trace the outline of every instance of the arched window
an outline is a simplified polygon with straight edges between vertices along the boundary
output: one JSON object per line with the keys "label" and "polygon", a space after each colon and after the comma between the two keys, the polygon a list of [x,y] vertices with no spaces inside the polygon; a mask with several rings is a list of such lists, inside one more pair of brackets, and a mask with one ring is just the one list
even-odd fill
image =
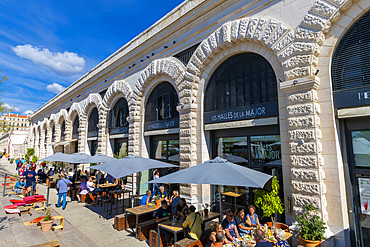
{"label": "arched window", "polygon": [[207,112],[225,110],[271,102],[277,102],[278,99],[276,77],[272,68],[268,61],[260,55],[253,53],[240,53],[229,58],[220,65],[212,75],[207,85],[206,92],[205,90],[204,111]]}
{"label": "arched window", "polygon": [[147,101],[145,111],[145,122],[150,122],[168,119],[175,118],[179,116],[178,111],[177,113],[176,107],[179,101],[177,93],[174,87],[168,82],[164,82],[155,87],[155,88],[150,95]]}
{"label": "arched window", "polygon": [[61,125],[61,140],[65,140],[65,122],[64,119]]}
{"label": "arched window", "polygon": [[109,115],[107,124],[108,126],[108,128],[113,128],[124,127],[128,125],[127,118],[129,114],[128,105],[126,99],[122,98],[117,101],[112,110],[109,111]]}
{"label": "arched window", "polygon": [[88,137],[98,136],[98,125],[99,121],[98,112],[97,108],[94,108],[90,115],[88,122]]}
{"label": "arched window", "polygon": [[46,147],[47,139],[47,130],[45,127],[44,136],[44,144]]}
{"label": "arched window", "polygon": [[51,142],[54,142],[55,140],[55,126],[54,123],[52,127],[51,138]]}
{"label": "arched window", "polygon": [[73,139],[77,139],[79,134],[78,132],[79,124],[79,119],[77,115],[76,118],[74,120],[73,124],[72,137]]}
{"label": "arched window", "polygon": [[332,64],[332,75],[333,91],[337,91],[355,88],[359,87],[370,86],[370,19],[370,12],[368,12],[354,23],[342,38],[334,53]]}

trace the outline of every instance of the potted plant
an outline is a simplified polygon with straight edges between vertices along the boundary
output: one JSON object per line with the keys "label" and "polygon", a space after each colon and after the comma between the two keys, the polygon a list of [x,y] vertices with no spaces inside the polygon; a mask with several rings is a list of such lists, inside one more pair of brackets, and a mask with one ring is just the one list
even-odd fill
{"label": "potted plant", "polygon": [[156,195],[156,206],[161,206],[161,201],[162,201],[160,197],[160,195]]}
{"label": "potted plant", "polygon": [[11,160],[10,158],[10,163],[11,165],[14,161],[13,157]]}
{"label": "potted plant", "polygon": [[321,219],[313,205],[309,204],[305,206],[305,212],[301,215],[297,216],[296,218],[300,232],[301,244],[307,247],[311,247],[320,246],[321,242],[324,238],[324,235],[326,227],[325,224]]}
{"label": "potted plant", "polygon": [[49,208],[47,208],[45,212],[45,216],[44,217],[40,222],[41,226],[41,230],[44,232],[50,231],[52,227],[54,219],[53,221],[53,218],[51,216],[51,209]]}
{"label": "potted plant", "polygon": [[262,189],[255,192],[254,200],[254,204],[258,207],[263,210],[263,217],[271,217],[272,225],[275,223],[275,215],[276,213],[280,213],[280,214],[284,212],[284,206],[280,199],[279,194],[278,196],[279,188],[279,181],[278,181],[275,176],[272,181],[271,190],[272,191],[267,191]]}

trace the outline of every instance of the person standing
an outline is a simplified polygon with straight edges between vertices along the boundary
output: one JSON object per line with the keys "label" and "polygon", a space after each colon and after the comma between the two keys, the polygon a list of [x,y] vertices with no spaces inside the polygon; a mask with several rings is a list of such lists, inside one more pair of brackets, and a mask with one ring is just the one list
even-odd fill
{"label": "person standing", "polygon": [[66,207],[66,198],[68,190],[68,185],[71,184],[72,184],[72,182],[66,178],[65,179],[65,175],[63,173],[59,176],[62,178],[58,181],[57,185],[58,193],[58,200],[57,207],[60,207],[60,205],[62,197],[63,197],[63,205],[62,209],[64,210]]}
{"label": "person standing", "polygon": [[[159,184],[155,183],[153,185],[153,192],[152,196],[155,196],[157,191],[159,190]],[[155,172],[153,179],[154,180],[159,178],[159,172],[158,170],[156,171]]]}

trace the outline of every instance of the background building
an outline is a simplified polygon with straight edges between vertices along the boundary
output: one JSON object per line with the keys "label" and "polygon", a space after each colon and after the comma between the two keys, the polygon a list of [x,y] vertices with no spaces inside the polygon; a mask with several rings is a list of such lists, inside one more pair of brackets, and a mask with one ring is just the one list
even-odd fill
{"label": "background building", "polygon": [[3,126],[3,132],[6,130],[17,130],[28,131],[29,127],[29,124],[30,116],[28,116],[16,114],[8,113],[10,114],[5,114],[0,117],[0,122]]}
{"label": "background building", "polygon": [[17,158],[23,158],[26,152],[26,144],[25,144],[28,133],[24,131],[14,130],[7,132],[0,137],[0,150],[2,155],[6,155],[7,157],[16,159]]}
{"label": "background building", "polygon": [[[363,185],[369,183],[370,149],[370,78],[369,74],[370,62],[369,50],[370,4],[367,0],[247,1],[202,0],[196,1],[187,0],[79,79],[32,114],[28,145],[34,148],[39,159],[58,151],[75,152],[112,154],[122,152],[163,160],[185,167],[194,166],[217,156],[277,176],[280,182],[286,211],[279,220],[292,223],[305,204],[312,203],[329,227],[324,246],[368,246],[370,242],[368,195]],[[215,199],[215,188],[208,185],[194,185],[182,184],[179,191],[191,203],[199,207]],[[146,191],[151,172],[142,172],[136,183],[139,195]],[[242,205],[253,202],[253,190],[244,188]]]}

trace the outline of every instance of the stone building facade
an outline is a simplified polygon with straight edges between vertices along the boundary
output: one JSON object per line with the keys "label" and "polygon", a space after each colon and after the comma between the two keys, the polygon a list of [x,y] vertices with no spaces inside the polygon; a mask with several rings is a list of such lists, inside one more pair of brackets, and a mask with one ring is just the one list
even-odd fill
{"label": "stone building facade", "polygon": [[[333,91],[333,60],[342,39],[358,21],[370,11],[370,3],[365,0],[250,1],[198,0],[187,0],[109,57],[40,108],[31,117],[32,124],[28,144],[35,148],[37,156],[41,158],[58,151],[68,152],[101,153],[109,155],[122,151],[131,154],[155,158],[159,155],[167,161],[178,162],[181,168],[194,166],[214,157],[228,140],[228,136],[238,139],[238,132],[245,136],[245,141],[233,142],[234,155],[238,155],[236,146],[245,145],[249,149],[246,161],[253,162],[252,156],[256,159],[256,152],[270,150],[281,153],[278,168],[281,174],[284,204],[286,209],[284,221],[292,223],[296,214],[308,203],[313,204],[329,227],[326,246],[366,246],[368,228],[361,223],[366,213],[361,205],[356,184],[358,175],[367,175],[366,169],[358,170],[353,162],[350,145],[348,119],[365,124],[369,122],[370,91],[366,86],[368,81],[358,88],[365,90],[357,93],[363,98],[360,103],[338,107],[341,92]],[[205,107],[212,81],[222,80],[221,68],[228,65],[231,72],[234,66],[226,64],[241,54],[253,54],[254,58],[268,63],[275,76],[276,101],[261,101],[252,108],[242,108],[238,90],[235,94],[237,107],[232,107],[234,100],[227,89],[225,99],[230,100],[226,108],[218,108],[208,112]],[[181,194],[196,205],[203,205],[213,199],[213,193],[209,185],[181,185]],[[265,100],[269,98],[268,84],[255,88]],[[261,141],[254,141],[257,137],[264,140],[275,138],[275,142],[265,144]],[[151,176],[144,173],[140,178],[147,181]],[[214,90],[224,93],[218,83]],[[232,72],[227,79],[233,85]],[[256,80],[262,81],[263,73]],[[173,94],[177,96],[177,100],[171,98]],[[144,183],[138,181],[143,188]]]}

